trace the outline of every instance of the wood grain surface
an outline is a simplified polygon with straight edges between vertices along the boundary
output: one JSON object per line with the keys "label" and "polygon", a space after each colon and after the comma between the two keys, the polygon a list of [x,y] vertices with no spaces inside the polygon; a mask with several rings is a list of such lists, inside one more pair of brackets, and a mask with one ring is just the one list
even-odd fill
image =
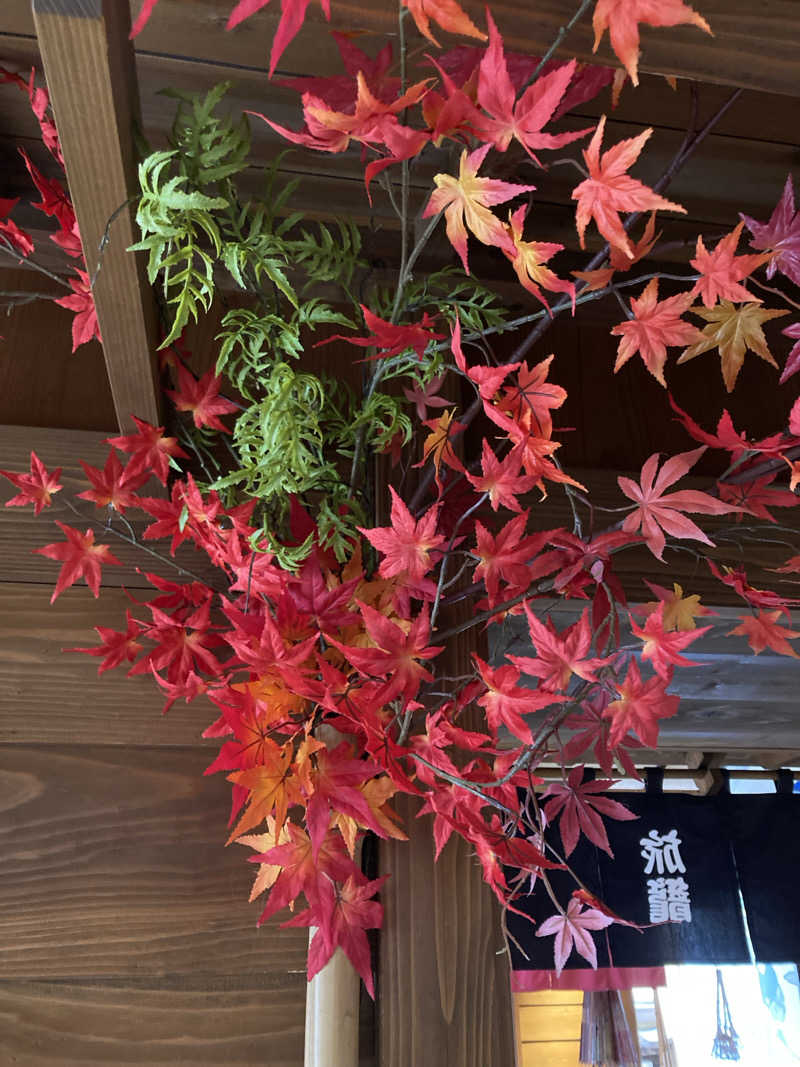
{"label": "wood grain surface", "polygon": [[[755,7],[744,0],[705,0],[697,6],[715,31],[713,38],[692,27],[643,29],[641,69],[733,85],[742,84],[788,95],[797,94],[796,57],[800,34],[795,0],[765,0]],[[270,6],[229,34],[223,31],[234,0],[161,0],[156,13],[136,43],[140,50],[189,56],[264,68],[279,17]],[[578,0],[541,0],[532,6],[520,0],[498,0],[491,6],[508,48],[540,55],[553,41],[560,27],[574,14]],[[315,34],[311,26],[325,24],[320,8],[312,4],[307,17],[308,24],[282,56],[280,72],[330,73],[338,57],[327,34]],[[395,8],[376,0],[356,4],[355,0],[342,0],[332,5],[332,27],[343,30],[360,29],[370,35],[396,32]],[[588,61],[616,63],[606,37],[596,55],[592,51],[591,18],[587,15],[565,41],[562,52]],[[31,34],[32,24],[27,0],[4,0],[0,29],[15,34]],[[464,7],[480,25],[485,20],[480,0],[465,0]],[[463,43],[465,38],[442,34],[445,48]],[[140,0],[133,0],[132,10],[135,15],[141,6]]]}
{"label": "wood grain surface", "polygon": [[205,977],[184,976],[155,979],[75,980],[57,982],[0,980],[0,1062],[18,1067],[107,1067],[111,1064],[146,1064],[150,1067],[207,1067],[232,1064],[254,1067],[299,1067],[303,1061],[302,975],[285,984],[278,984],[268,975]]}
{"label": "wood grain surface", "polygon": [[133,51],[128,39],[130,22],[126,4],[55,4],[50,0],[33,0],[34,22],[64,156],[69,188],[80,230],[86,268],[90,277],[117,420],[121,427],[132,428],[131,414],[155,424],[159,422],[160,394],[156,385],[155,350],[159,338],[155,297],[146,278],[143,259],[126,252],[137,238],[129,199],[137,188],[134,124],[138,115],[138,99]]}

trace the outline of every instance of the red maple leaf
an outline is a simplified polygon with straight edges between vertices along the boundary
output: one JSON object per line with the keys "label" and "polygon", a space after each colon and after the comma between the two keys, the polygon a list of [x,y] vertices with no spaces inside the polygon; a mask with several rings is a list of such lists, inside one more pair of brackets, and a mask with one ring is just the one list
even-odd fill
{"label": "red maple leaf", "polygon": [[63,186],[57,179],[45,177],[39,169],[34,165],[25,151],[20,149],[20,154],[37,189],[42,197],[42,202],[31,205],[46,215],[54,217],[62,229],[68,232],[72,231],[75,224],[75,214],[73,206]]}
{"label": "red maple leaf", "polygon": [[412,388],[404,387],[403,391],[407,400],[415,406],[417,417],[421,420],[425,419],[428,407],[435,408],[445,408],[452,405],[452,401],[437,395],[445,379],[445,374],[439,374],[430,380],[424,387],[418,384]]}
{"label": "red maple leaf", "polygon": [[19,201],[19,198],[11,199],[0,198],[0,235],[25,258],[34,251],[34,242],[27,233],[19,228],[15,222],[7,217]]}
{"label": "red maple leaf", "polygon": [[475,126],[479,140],[491,142],[500,152],[505,152],[512,140],[516,139],[535,162],[540,165],[532,149],[553,149],[561,147],[591,132],[591,127],[559,134],[542,133],[545,124],[551,120],[575,73],[576,62],[572,60],[547,73],[543,73],[518,98],[510,77],[503,47],[503,40],[490,13],[487,8],[487,23],[489,30],[489,44],[480,63],[477,96],[477,101],[489,116],[478,116]]}
{"label": "red maple leaf", "polygon": [[509,521],[495,536],[477,520],[475,524],[476,544],[475,554],[479,560],[474,573],[475,580],[484,582],[491,605],[500,599],[500,580],[512,587],[505,591],[514,596],[514,591],[526,588],[530,581],[529,564],[547,540],[547,533],[525,536],[529,515],[527,509]]}
{"label": "red maple leaf", "polygon": [[369,944],[364,930],[380,928],[383,918],[382,904],[372,898],[385,881],[388,874],[372,881],[363,881],[363,875],[352,875],[341,885],[329,879],[319,881],[319,893],[314,906],[284,924],[296,926],[319,926],[310,944],[308,959],[308,979],[312,979],[327,963],[337,948],[341,948],[363,980],[368,993],[374,999],[374,983],[371,967]]}
{"label": "red maple leaf", "polygon": [[72,527],[59,521],[54,520],[67,538],[66,542],[52,543],[33,551],[50,559],[62,561],[62,565],[51,600],[51,604],[66,589],[83,577],[96,598],[98,597],[101,577],[101,564],[120,564],[107,545],[95,544],[93,530],[88,528],[84,535]]}
{"label": "red maple leaf", "polygon": [[638,85],[639,22],[654,26],[673,26],[691,23],[708,33],[712,32],[706,20],[681,0],[597,0],[593,17],[593,26],[595,37],[593,51],[597,50],[604,33],[608,29],[612,49],[624,66],[634,85]]}
{"label": "red maple leaf", "polygon": [[567,397],[567,391],[557,384],[547,380],[554,356],[550,355],[545,359],[530,367],[523,361],[516,375],[515,383],[505,386],[499,408],[507,413],[532,435],[548,439],[552,432],[552,422],[551,411],[562,406]]}
{"label": "red maple leaf", "polygon": [[69,277],[68,282],[73,291],[73,295],[55,299],[54,303],[75,313],[72,323],[72,352],[83,344],[95,339],[102,342],[96,309],[88,274],[76,268],[76,277]]}
{"label": "red maple leaf", "polygon": [[393,52],[391,43],[387,43],[374,58],[359,48],[347,33],[332,31],[331,35],[337,46],[346,74],[323,77],[307,76],[276,79],[278,84],[292,89],[302,94],[308,92],[320,99],[324,99],[330,107],[342,111],[354,109],[357,97],[357,74],[361,72],[370,91],[385,103],[390,103],[396,98],[400,80],[387,74],[393,64]]}
{"label": "red maple leaf", "polygon": [[766,271],[767,278],[772,278],[777,269],[796,284],[800,286],[800,212],[796,212],[792,175],[788,174],[783,192],[768,222],[760,223],[745,214],[739,214],[752,233],[751,246],[758,250],[768,250],[772,255]]}
{"label": "red maple leaf", "polygon": [[580,620],[568,626],[560,635],[549,617],[543,625],[526,602],[525,609],[531,639],[537,657],[509,656],[510,660],[524,673],[541,679],[541,689],[552,692],[566,692],[573,674],[586,681],[597,682],[596,671],[608,663],[608,659],[590,657],[593,635],[589,624],[588,609],[583,610]]}
{"label": "red maple leaf", "polygon": [[111,507],[123,515],[126,508],[137,506],[139,501],[134,490],[142,484],[145,473],[141,472],[138,477],[131,479],[129,470],[122,465],[116,452],[111,449],[102,470],[80,460],[84,471],[92,484],[92,488],[78,494],[80,498],[92,501],[100,508]]}
{"label": "red maple leaf", "polygon": [[704,452],[705,446],[688,452],[679,454],[666,460],[658,473],[659,454],[655,453],[643,464],[639,486],[628,477],[618,477],[618,484],[625,495],[636,502],[637,506],[625,519],[622,525],[623,531],[634,532],[640,528],[645,541],[656,558],[662,561],[666,535],[680,539],[694,539],[713,547],[713,543],[699,527],[686,515],[686,511],[714,515],[724,514],[734,510],[734,506],[696,490],[685,490],[665,495],[665,490],[686,474]]}
{"label": "red maple leaf", "polygon": [[671,407],[691,437],[705,445],[715,448],[726,450],[731,453],[731,462],[735,463],[749,452],[758,452],[777,455],[788,446],[782,433],[777,433],[756,442],[749,442],[743,431],[737,431],[728,410],[723,410],[716,429],[716,434],[712,434],[704,430],[684,411],[679,407],[670,394],[669,399]]}
{"label": "red maple leaf", "polygon": [[370,529],[358,529],[383,556],[379,568],[379,575],[384,578],[391,578],[401,574],[407,574],[411,582],[418,583],[433,565],[430,553],[445,541],[444,537],[436,532],[438,507],[434,505],[417,521],[391,485],[391,526]]}
{"label": "red maple leaf", "polygon": [[563,696],[519,686],[521,671],[508,663],[494,670],[474,652],[473,657],[487,690],[476,702],[486,710],[487,721],[495,737],[501,725],[505,725],[512,733],[526,744],[532,743],[533,737],[530,726],[524,721],[523,716],[564,700]]}
{"label": "red maple leaf", "polygon": [[681,698],[667,693],[666,688],[671,679],[671,674],[665,679],[656,674],[643,682],[636,659],[632,659],[624,682],[617,681],[618,698],[608,704],[602,715],[611,721],[609,743],[613,748],[618,745],[628,730],[633,731],[645,745],[651,748],[657,747],[658,735],[658,720],[676,715]]}
{"label": "red maple leaf", "polygon": [[719,481],[717,485],[721,499],[740,509],[735,521],[741,521],[745,514],[750,514],[770,522],[777,522],[776,518],[769,512],[768,507],[792,507],[800,504],[800,499],[794,492],[779,488],[770,488],[771,483],[776,479],[778,473],[772,473],[749,482],[729,483]]}
{"label": "red maple leaf", "polygon": [[[281,0],[281,16],[274,38],[270,58],[269,75],[271,77],[283,52],[299,31],[304,21],[309,0]],[[226,26],[226,30],[231,30],[266,6],[269,0],[239,0],[230,15]],[[131,39],[136,37],[146,26],[159,0],[143,0],[142,6],[130,34]],[[330,20],[330,0],[320,0],[321,6],[326,18]]]}
{"label": "red maple leaf", "polygon": [[539,926],[536,932],[537,937],[555,935],[554,956],[556,975],[560,974],[573,949],[596,969],[597,965],[596,948],[590,931],[603,929],[615,922],[612,917],[592,908],[584,908],[579,898],[571,897],[566,913],[560,912],[544,920]]}
{"label": "red maple leaf", "polygon": [[622,140],[599,156],[606,120],[605,114],[600,120],[591,141],[583,154],[590,176],[572,191],[572,199],[577,200],[576,222],[581,248],[585,248],[585,231],[590,219],[594,219],[598,229],[613,248],[617,248],[630,259],[635,253],[620,218],[620,212],[667,210],[685,213],[685,209],[679,205],[669,201],[626,173],[636,160],[653,131],[649,128],[636,137]]}
{"label": "red maple leaf", "polygon": [[515,449],[508,453],[502,460],[498,459],[485,438],[482,442],[482,475],[465,474],[478,493],[486,493],[494,511],[503,506],[517,513],[521,513],[522,509],[516,494],[527,493],[536,483],[536,476],[521,474],[522,457],[519,450]]}
{"label": "red maple leaf", "polygon": [[52,495],[64,488],[59,482],[62,470],[61,466],[50,473],[33,450],[30,455],[30,473],[17,473],[0,469],[0,474],[12,483],[19,492],[8,500],[4,506],[25,506],[33,503],[35,515],[39,515],[42,510],[52,504]]}
{"label": "red maple leaf", "polygon": [[778,593],[753,587],[749,584],[746,573],[743,567],[731,567],[723,565],[722,571],[714,564],[713,560],[707,559],[708,566],[714,576],[724,584],[731,588],[750,605],[757,608],[778,608],[785,612],[788,605],[798,602],[783,598]]}
{"label": "red maple leaf", "polygon": [[119,450],[132,454],[126,468],[128,480],[133,479],[144,473],[154,474],[165,486],[171,461],[178,457],[188,458],[188,454],[178,445],[177,438],[164,436],[164,427],[155,427],[144,420],[131,416],[137,428],[135,433],[107,439],[107,442]]}
{"label": "red maple leaf", "polygon": [[602,816],[622,820],[632,820],[638,818],[621,804],[608,797],[595,795],[606,791],[614,783],[610,780],[583,780],[584,768],[578,765],[569,771],[566,781],[551,784],[543,795],[543,811],[549,823],[559,818],[559,828],[565,857],[569,857],[574,850],[582,833],[593,843],[613,857]]}
{"label": "red maple leaf", "polygon": [[665,605],[663,600],[656,609],[648,615],[643,627],[639,626],[635,619],[631,615],[631,628],[633,635],[643,642],[642,658],[650,661],[657,674],[666,679],[670,678],[673,665],[696,666],[702,665],[681,655],[682,650],[712,627],[708,626],[683,631],[671,629],[665,631],[663,623]]}
{"label": "red maple leaf", "polygon": [[646,367],[661,385],[666,387],[663,370],[667,357],[666,346],[688,345],[698,340],[700,333],[697,327],[680,318],[693,302],[693,293],[683,293],[658,301],[658,278],[653,278],[638,298],[631,298],[630,305],[634,318],[612,327],[611,334],[620,337],[614,369],[615,374],[636,352],[640,354]]}
{"label": "red maple leaf", "polygon": [[338,833],[327,833],[314,854],[310,838],[302,828],[290,821],[285,826],[290,841],[248,858],[252,862],[265,863],[279,867],[280,871],[271,891],[266,905],[258,921],[259,927],[279,910],[293,902],[302,892],[310,902],[318,903],[321,884],[329,880],[342,881],[358,870],[346,854],[341,837]]}
{"label": "red maple leaf", "polygon": [[695,258],[690,263],[701,275],[692,290],[693,294],[700,294],[705,307],[711,308],[720,300],[761,303],[740,282],[759,266],[770,259],[770,254],[754,254],[736,255],[736,250],[744,224],[740,222],[731,233],[720,239],[711,253],[706,249],[701,234],[697,238]]}
{"label": "red maple leaf", "polygon": [[729,632],[728,636],[736,634],[746,636],[751,648],[757,655],[767,647],[780,654],[798,658],[798,654],[788,641],[800,637],[800,632],[791,630],[779,624],[778,620],[782,612],[778,609],[774,611],[760,611],[756,614],[739,616],[741,624]]}
{"label": "red maple leaf", "polygon": [[598,695],[582,703],[579,711],[568,716],[564,722],[566,728],[575,732],[563,748],[563,759],[567,763],[577,760],[591,747],[594,758],[605,775],[612,777],[616,772],[614,764],[618,762],[628,777],[638,778],[639,774],[627,750],[643,747],[641,742],[632,734],[626,733],[618,742],[617,746],[611,746],[609,741],[610,723],[601,716],[611,699],[605,691]]}
{"label": "red maple leaf", "polygon": [[451,334],[451,348],[458,369],[478,386],[479,394],[483,400],[491,400],[510,373],[518,369],[523,364],[517,363],[510,363],[496,366],[476,365],[468,367],[461,342],[461,329],[460,320],[457,316]]}
{"label": "red maple leaf", "polygon": [[127,626],[126,631],[119,632],[110,628],[98,626],[94,628],[100,637],[102,643],[98,646],[67,649],[64,651],[79,652],[98,657],[104,657],[98,668],[98,674],[120,666],[125,662],[133,662],[143,650],[143,645],[137,640],[145,626],[132,617],[128,609],[126,613]]}
{"label": "red maple leaf", "polygon": [[375,347],[381,351],[368,358],[372,360],[388,358],[398,355],[410,349],[415,352],[419,360],[423,360],[428,343],[443,339],[444,335],[432,331],[433,319],[426,311],[420,323],[401,325],[396,325],[379,317],[362,304],[361,307],[366,326],[371,332],[369,337],[352,337],[341,335],[335,335],[318,342],[315,347],[337,340],[341,340],[360,347]]}
{"label": "red maple leaf", "polygon": [[332,812],[344,814],[383,838],[388,836],[359,787],[375,776],[379,769],[376,764],[366,760],[350,758],[350,747],[347,742],[343,742],[331,751],[323,747],[315,752],[308,770],[300,771],[306,802],[305,821],[312,844],[312,852],[316,856],[329,827]]}
{"label": "red maple leaf", "polygon": [[220,420],[217,416],[231,413],[239,410],[238,405],[219,395],[221,376],[215,374],[211,368],[198,380],[182,363],[177,364],[178,390],[166,390],[167,394],[173,401],[177,410],[191,412],[195,426],[199,428],[208,427],[226,433],[232,432]]}
{"label": "red maple leaf", "polygon": [[374,647],[358,648],[345,645],[326,635],[326,639],[341,651],[355,668],[366,677],[388,679],[385,694],[386,702],[402,695],[406,701],[414,699],[422,681],[432,679],[432,674],[418,661],[432,659],[443,650],[441,646],[428,646],[430,635],[430,624],[426,607],[411,624],[407,633],[401,627],[367,604],[359,603],[360,608],[368,635],[374,643]]}

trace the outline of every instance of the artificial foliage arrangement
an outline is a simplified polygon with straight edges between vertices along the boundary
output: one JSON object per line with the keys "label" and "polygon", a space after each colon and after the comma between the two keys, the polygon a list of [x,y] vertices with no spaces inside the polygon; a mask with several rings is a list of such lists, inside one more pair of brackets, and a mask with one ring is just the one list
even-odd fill
{"label": "artificial foliage arrangement", "polygon": [[[657,747],[659,721],[677,714],[673,675],[692,663],[692,643],[712,629],[745,636],[753,650],[796,656],[787,594],[800,563],[786,528],[787,558],[771,589],[753,588],[735,550],[729,564],[705,556],[721,518],[756,537],[778,522],[770,509],[795,507],[800,470],[800,401],[771,435],[755,441],[724,412],[684,412],[670,396],[668,379],[687,361],[716,352],[729,393],[748,353],[764,362],[764,389],[792,389],[800,363],[800,323],[780,323],[790,341],[780,375],[763,324],[796,313],[800,268],[800,225],[790,176],[770,220],[732,219],[729,233],[699,235],[669,277],[648,265],[660,212],[684,212],[665,195],[670,181],[735,97],[699,131],[692,126],[663,177],[650,188],[632,174],[652,131],[615,143],[601,121],[579,130],[558,121],[580,104],[638,79],[639,26],[709,25],[682,0],[584,0],[546,56],[509,53],[490,10],[479,26],[452,0],[400,0],[395,43],[370,56],[338,34],[345,75],[302,80],[298,128],[281,127],[266,114],[226,117],[224,85],[200,99],[177,93],[172,143],[141,161],[137,243],[165,313],[161,357],[171,429],[136,420],[136,431],[111,438],[105,468],[84,467],[92,487],[69,504],[77,517],[38,551],[60,565],[52,599],[82,578],[97,597],[116,537],[137,541],[128,513],[149,517],[141,538],[154,595],[131,606],[118,631],[98,626],[100,668],[151,674],[167,700],[210,702],[217,710],[202,734],[221,745],[206,773],[224,773],[232,786],[229,839],[251,847],[262,921],[289,907],[287,924],[317,928],[309,949],[309,978],[341,947],[374,993],[367,931],[382,925],[381,884],[361,871],[358,844],[365,834],[403,839],[391,798],[408,793],[431,822],[437,855],[455,833],[468,842],[503,910],[530,892],[549,894],[553,911],[537,933],[552,938],[558,971],[574,951],[596,966],[594,932],[620,920],[578,882],[570,899],[557,898],[547,872],[566,869],[581,835],[608,851],[604,820],[634,818],[607,790],[618,776],[636,776],[636,749]],[[640,357],[686,431],[686,450],[648,458],[637,477],[619,477],[617,503],[608,517],[559,459],[560,355],[530,356],[555,319],[603,298],[619,307],[617,373]],[[293,183],[281,187],[276,165],[259,198],[242,192],[251,124],[264,122],[292,143],[336,156],[356,144],[363,152],[365,197],[387,196],[397,213],[397,269],[389,285],[372,279],[357,225],[308,222],[292,210]],[[558,269],[559,245],[537,229],[535,170],[566,161],[581,174],[574,187],[576,252],[599,234],[603,244],[573,276]],[[44,211],[60,226],[54,239],[76,259],[69,296],[75,348],[98,334],[89,278],[66,188],[27,163]],[[721,624],[697,596],[670,581],[668,552],[678,543],[741,599],[740,625]],[[214,366],[198,377],[189,367],[184,328],[210,311],[223,278],[244,297],[222,316]],[[621,71],[552,58],[579,19],[592,17],[597,42],[608,32]],[[477,244],[495,249],[496,275],[516,280],[541,306],[516,317],[470,270]],[[44,511],[63,486],[33,453],[29,472],[2,472],[18,490],[8,504]],[[652,601],[634,609],[615,570],[619,554],[644,545],[653,556]],[[533,653],[491,662],[482,642],[488,625],[523,619]],[[48,149],[61,160],[46,89],[11,71],[2,80],[29,94]],[[314,373],[302,357],[331,342],[351,345],[354,375]],[[10,218],[14,203],[0,200],[0,241],[6,254],[35,263],[33,241]],[[308,0],[284,0],[269,71],[303,23]],[[423,274],[419,258],[441,227],[453,248],[452,264]],[[548,494],[566,494],[572,523],[544,529],[536,505]],[[432,159],[442,164],[419,211],[411,209],[411,173]],[[199,577],[172,559],[182,543],[192,545],[213,577]],[[569,626],[558,628],[548,609],[562,599],[584,607]],[[683,480],[713,453],[717,475],[702,489]],[[508,180],[506,161],[518,147],[534,183]],[[268,0],[240,0],[229,25],[254,15]],[[157,0],[145,0],[133,32],[158,15]],[[564,777],[545,788],[536,768],[560,766]],[[475,636],[469,663],[455,651],[466,632]],[[429,55],[411,75],[410,42]],[[500,334],[513,339],[510,359],[492,347]],[[471,43],[440,48],[444,34],[465,35]],[[543,836],[547,824],[560,829],[560,849]]]}

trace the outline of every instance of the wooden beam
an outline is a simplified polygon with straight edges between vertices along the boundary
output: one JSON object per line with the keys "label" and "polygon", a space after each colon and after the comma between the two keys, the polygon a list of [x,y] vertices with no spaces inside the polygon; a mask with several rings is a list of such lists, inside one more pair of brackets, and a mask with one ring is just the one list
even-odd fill
{"label": "wooden beam", "polygon": [[[714,38],[692,27],[643,28],[640,69],[732,85],[741,85],[794,96],[798,94],[796,59],[800,38],[796,0],[764,0],[756,6],[748,0],[700,0],[694,5],[711,24]],[[237,63],[264,69],[278,19],[271,4],[232,33],[223,30],[234,0],[161,0],[152,19],[135,44],[144,51]],[[540,54],[549,47],[559,30],[574,14],[579,0],[493,0],[492,11],[509,49]],[[308,25],[285,51],[280,64],[280,73],[339,73],[342,67],[318,6],[309,7]],[[341,30],[365,30],[374,34],[396,33],[396,8],[382,0],[340,0],[332,5],[332,27]],[[591,18],[588,13],[566,39],[559,54],[576,56],[583,61],[616,63],[606,37],[597,54],[592,52]],[[0,32],[23,35],[30,32],[30,16],[26,0],[4,0],[0,23]],[[482,0],[464,0],[463,6],[480,26],[484,23]],[[444,47],[463,43],[465,39],[443,34]],[[134,0],[133,9],[138,12],[141,0]]]}
{"label": "wooden beam", "polygon": [[[115,0],[33,0],[34,20],[65,159],[68,182],[80,229],[89,277],[95,278],[94,295],[117,417],[121,427],[130,427],[132,413],[153,423],[158,422],[159,408],[154,358],[157,341],[156,301],[145,275],[141,258],[125,251],[135,240],[132,206],[125,204],[136,190],[133,128],[138,107],[133,51],[128,39],[130,24],[129,5]],[[108,241],[101,256],[98,252],[106,234]]]}

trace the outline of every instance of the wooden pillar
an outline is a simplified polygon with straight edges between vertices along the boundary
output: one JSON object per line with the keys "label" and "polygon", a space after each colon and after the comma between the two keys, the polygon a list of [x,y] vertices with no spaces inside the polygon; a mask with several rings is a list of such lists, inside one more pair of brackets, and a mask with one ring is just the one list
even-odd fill
{"label": "wooden pillar", "polygon": [[[403,819],[409,841],[381,841],[381,873],[391,874],[380,895],[386,912],[381,940],[378,997],[379,1023],[379,1067],[513,1067],[516,1061],[509,965],[502,934],[500,908],[484,880],[472,847],[454,834],[435,863],[431,817],[414,818],[420,802],[407,797],[392,800]],[[471,670],[470,652],[474,646],[475,636],[468,632],[451,642],[442,668],[446,674],[459,675]]]}
{"label": "wooden pillar", "polygon": [[359,1067],[359,1011],[360,977],[339,948],[329,962],[308,985],[306,999],[304,1067]]}
{"label": "wooden pillar", "polygon": [[[64,155],[69,188],[77,216],[88,273],[95,277],[94,295],[117,418],[121,427],[131,427],[131,414],[157,423],[159,410],[154,361],[157,342],[157,321],[154,295],[146,279],[142,258],[125,251],[136,239],[132,205],[126,203],[137,190],[133,130],[138,104],[133,48],[129,42],[130,16],[128,0],[32,0],[34,19],[46,77]],[[108,240],[101,258],[100,247],[106,232]]]}

